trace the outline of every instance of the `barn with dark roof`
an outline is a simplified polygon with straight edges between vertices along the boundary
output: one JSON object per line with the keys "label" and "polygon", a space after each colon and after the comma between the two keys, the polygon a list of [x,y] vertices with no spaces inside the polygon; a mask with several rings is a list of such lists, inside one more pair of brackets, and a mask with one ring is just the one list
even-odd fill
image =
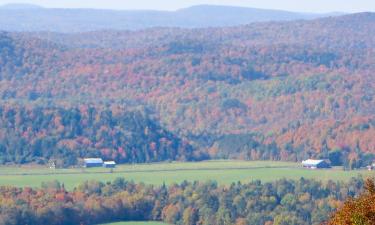
{"label": "barn with dark roof", "polygon": [[102,167],[103,165],[103,160],[100,158],[85,158],[84,161],[84,167],[88,168],[97,167]]}

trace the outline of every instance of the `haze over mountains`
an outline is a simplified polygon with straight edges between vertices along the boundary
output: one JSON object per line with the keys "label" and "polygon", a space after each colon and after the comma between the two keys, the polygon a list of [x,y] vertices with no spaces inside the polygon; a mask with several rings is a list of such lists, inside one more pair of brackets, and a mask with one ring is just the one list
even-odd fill
{"label": "haze over mountains", "polygon": [[304,19],[305,20],[337,15],[341,13],[323,14],[313,14],[292,12],[275,10],[260,9],[241,7],[206,5],[200,5],[175,11],[130,10],[122,10],[76,9],[60,9],[44,8],[36,5],[24,4],[11,4],[0,7],[0,30],[15,31],[35,31],[72,32],[80,32],[100,30],[136,30],[153,27],[175,27],[188,28],[217,27],[234,26],[248,24],[254,22],[277,21],[284,21]]}
{"label": "haze over mountains", "polygon": [[[354,221],[360,224],[374,224],[375,187],[372,181],[364,182],[362,176],[371,176],[375,156],[375,13],[362,13],[316,18],[327,15],[306,14],[235,7],[211,6],[197,6],[172,12],[75,9],[49,9],[27,4],[13,4],[0,8],[0,224],[56,225],[75,224],[102,224],[121,221],[164,221],[168,224],[211,225],[233,224],[315,225],[319,224],[348,225]],[[120,164],[166,162],[148,165],[90,169],[91,164],[83,164],[84,158],[100,158]],[[336,168],[313,172],[306,168],[298,168],[296,163],[308,158],[321,159]],[[356,195],[364,185],[368,188],[356,207],[351,199],[330,223],[325,222],[345,199]],[[322,169],[319,164],[305,165],[312,168]],[[176,164],[171,161],[188,162]]]}

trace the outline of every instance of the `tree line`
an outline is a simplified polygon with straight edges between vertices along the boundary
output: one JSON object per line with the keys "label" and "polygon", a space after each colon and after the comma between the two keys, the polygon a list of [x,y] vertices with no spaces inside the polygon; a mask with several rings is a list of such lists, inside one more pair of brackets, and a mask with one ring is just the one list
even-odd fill
{"label": "tree line", "polygon": [[130,182],[122,178],[118,178],[111,182],[86,181],[71,191],[67,191],[62,183],[56,182],[43,183],[41,188],[30,188],[0,187],[0,223],[9,225],[22,224],[32,225],[37,224],[65,225],[72,224],[94,224],[119,221],[164,221],[171,224],[186,225],[222,225],[226,224],[241,225],[248,224],[301,225],[320,224],[329,219],[333,212],[339,208],[345,199],[356,196],[365,184],[362,178],[353,178],[348,182],[320,182],[301,178],[295,181],[282,179],[274,182],[263,183],[258,181],[243,184],[239,182],[224,186],[211,181],[203,182],[184,182],[178,184],[155,186]]}

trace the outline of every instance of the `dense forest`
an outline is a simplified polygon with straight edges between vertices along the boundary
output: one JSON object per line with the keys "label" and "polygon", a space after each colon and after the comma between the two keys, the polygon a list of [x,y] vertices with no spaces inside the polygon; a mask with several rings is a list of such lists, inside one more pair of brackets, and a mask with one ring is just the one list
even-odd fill
{"label": "dense forest", "polygon": [[[5,163],[21,163],[40,160],[45,161],[71,153],[75,156],[99,155],[124,162],[140,162],[162,160],[213,158],[267,159],[296,161],[310,157],[331,159],[335,165],[345,164],[350,168],[363,166],[374,159],[375,149],[375,81],[373,60],[375,56],[375,13],[361,13],[350,15],[306,21],[256,23],[244,26],[221,28],[186,29],[176,28],[155,28],[137,31],[107,31],[67,34],[45,32],[31,33],[0,32],[0,98],[2,111],[0,162]],[[145,121],[135,130],[143,132],[128,138],[115,135],[136,131],[126,127],[127,110],[147,115],[138,120]],[[81,109],[88,105],[101,117],[94,119]],[[34,120],[33,110],[37,110],[49,118]],[[108,119],[105,112],[114,109],[119,110],[113,118]],[[12,115],[30,122],[25,125],[13,121]],[[143,129],[150,124],[150,137],[144,137]],[[11,140],[29,142],[25,145],[17,147]],[[167,147],[162,142],[163,137],[167,138],[173,147]],[[121,157],[120,148],[127,153]],[[58,122],[61,116],[63,129]],[[51,108],[57,108],[56,112],[51,112]],[[80,143],[81,138],[88,142]]]}
{"label": "dense forest", "polygon": [[139,163],[172,160],[185,160],[201,159],[199,155],[193,155],[192,148],[189,144],[167,131],[138,111],[130,112],[120,108],[109,110],[98,111],[94,108],[82,106],[78,109],[67,110],[60,108],[20,108],[16,106],[10,107],[0,107],[0,164],[14,162],[20,164],[35,162],[45,164],[49,161],[55,162],[58,167],[65,167],[78,164],[78,159],[85,157],[101,157],[108,160],[114,160],[119,163]]}
{"label": "dense forest", "polygon": [[45,183],[39,189],[7,187],[0,187],[0,223],[9,225],[24,224],[32,225],[37,224],[63,225],[74,224],[96,224],[105,222],[137,220],[162,220],[170,224],[191,225],[231,225],[260,224],[287,225],[317,225],[329,219],[329,215],[342,205],[344,199],[351,197],[360,192],[364,185],[364,181],[360,178],[354,178],[348,183],[330,181],[326,183],[302,179],[297,181],[281,180],[270,183],[263,183],[256,181],[247,184],[235,183],[229,186],[221,186],[213,182],[200,183],[196,182],[192,183],[186,182],[169,186],[156,187],[143,184],[136,184],[119,178],[110,183],[104,183],[89,181],[82,184],[73,191],[69,192],[64,189],[64,185],[57,182]]}

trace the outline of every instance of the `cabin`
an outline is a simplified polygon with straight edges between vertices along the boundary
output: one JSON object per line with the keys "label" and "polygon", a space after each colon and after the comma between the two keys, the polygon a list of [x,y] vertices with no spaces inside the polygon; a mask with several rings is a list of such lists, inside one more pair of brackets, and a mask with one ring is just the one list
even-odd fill
{"label": "cabin", "polygon": [[113,161],[106,161],[108,162],[104,162],[103,167],[106,168],[115,168],[116,167],[116,163]]}
{"label": "cabin", "polygon": [[302,161],[302,166],[305,168],[314,169],[331,168],[330,164],[324,160],[319,160],[307,159],[309,160]]}
{"label": "cabin", "polygon": [[102,167],[103,165],[103,160],[100,158],[85,158],[84,161],[84,167],[88,168],[97,167]]}

